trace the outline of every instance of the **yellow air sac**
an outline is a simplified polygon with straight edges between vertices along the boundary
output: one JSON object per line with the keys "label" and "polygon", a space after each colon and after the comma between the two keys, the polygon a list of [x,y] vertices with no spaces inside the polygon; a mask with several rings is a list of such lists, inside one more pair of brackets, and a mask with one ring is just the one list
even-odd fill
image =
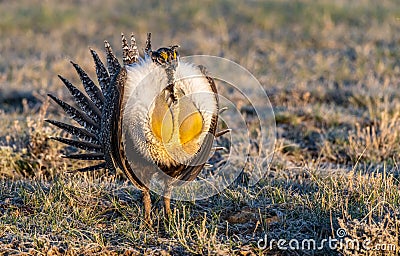
{"label": "yellow air sac", "polygon": [[154,100],[154,105],[153,112],[151,116],[151,127],[152,131],[161,142],[167,143],[171,139],[173,132],[173,117],[170,109],[167,103],[163,98],[161,94]]}

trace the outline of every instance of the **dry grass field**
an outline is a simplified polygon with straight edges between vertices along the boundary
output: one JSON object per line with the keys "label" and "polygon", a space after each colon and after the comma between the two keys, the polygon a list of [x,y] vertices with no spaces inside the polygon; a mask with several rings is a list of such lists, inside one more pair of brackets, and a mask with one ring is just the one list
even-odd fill
{"label": "dry grass field", "polygon": [[[206,0],[199,4],[192,1],[92,1],[78,0],[61,2],[30,0],[6,1],[0,3],[0,255],[25,255],[202,255],[398,255],[400,248],[400,7],[399,1],[347,0],[219,1]],[[120,33],[135,33],[139,46],[143,46],[148,30],[153,33],[154,47],[179,43],[181,55],[205,54],[223,57],[234,61],[248,69],[262,84],[274,108],[277,131],[274,158],[265,178],[251,188],[237,182],[213,198],[191,202],[173,201],[174,212],[172,220],[165,219],[159,196],[154,193],[153,229],[149,229],[143,221],[139,191],[121,174],[111,175],[104,172],[71,175],[64,172],[77,167],[79,163],[61,158],[66,148],[48,138],[61,133],[43,119],[69,120],[59,108],[49,102],[46,94],[50,92],[65,100],[70,97],[56,75],[61,74],[79,86],[80,82],[68,60],[76,61],[94,78],[95,72],[88,46],[96,49],[104,60],[103,42],[106,38],[111,44],[117,56],[121,56]],[[338,228],[348,235],[340,241],[368,241],[368,249],[344,246],[331,249],[326,244],[320,249],[300,248],[283,250],[274,242],[272,247],[260,248],[256,243],[266,237],[268,241],[314,239],[319,246],[324,239],[338,238]]]}

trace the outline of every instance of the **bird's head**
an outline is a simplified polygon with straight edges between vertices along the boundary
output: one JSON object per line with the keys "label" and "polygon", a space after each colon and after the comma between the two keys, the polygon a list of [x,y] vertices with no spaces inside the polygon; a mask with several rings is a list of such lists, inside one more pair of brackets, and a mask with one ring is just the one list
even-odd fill
{"label": "bird's head", "polygon": [[172,45],[174,46],[166,47],[162,47],[155,51],[150,51],[150,55],[153,62],[164,67],[171,67],[176,68],[179,58],[179,54],[177,50],[178,46],[180,45]]}

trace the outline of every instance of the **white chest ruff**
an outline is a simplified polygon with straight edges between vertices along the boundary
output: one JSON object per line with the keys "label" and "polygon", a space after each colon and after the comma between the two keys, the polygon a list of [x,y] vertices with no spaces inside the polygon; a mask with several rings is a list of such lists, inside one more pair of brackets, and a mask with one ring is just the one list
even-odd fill
{"label": "white chest ruff", "polygon": [[[151,128],[150,123],[151,114],[155,106],[154,101],[168,85],[168,78],[164,69],[148,59],[131,66],[126,66],[127,72],[127,81],[125,87],[123,113],[123,127],[124,131],[129,133],[136,150],[146,159],[150,161],[167,166],[187,163],[197,155],[191,152],[197,152],[200,148],[205,137],[209,132],[212,125],[213,116],[218,114],[218,105],[216,96],[213,92],[209,82],[205,75],[201,73],[198,67],[188,63],[180,62],[175,72],[174,89],[179,93],[176,104],[172,105],[171,109],[173,120],[173,129],[171,138],[168,142],[164,142],[157,138]],[[178,117],[180,112],[185,111],[188,103],[196,108],[202,117],[202,126],[200,134],[192,141],[188,144],[182,145],[179,135],[179,128],[181,120]],[[189,146],[192,150],[188,150],[183,149]],[[134,149],[125,148],[128,151]]]}

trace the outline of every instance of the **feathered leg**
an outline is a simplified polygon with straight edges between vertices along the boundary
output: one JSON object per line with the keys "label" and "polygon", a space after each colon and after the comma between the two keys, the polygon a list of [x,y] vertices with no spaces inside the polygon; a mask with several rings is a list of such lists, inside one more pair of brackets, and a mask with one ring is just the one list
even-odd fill
{"label": "feathered leg", "polygon": [[148,224],[150,227],[152,224],[152,222],[150,214],[151,210],[151,203],[150,192],[148,188],[146,188],[142,190],[142,199],[144,207],[144,219],[147,225]]}
{"label": "feathered leg", "polygon": [[164,191],[164,207],[165,213],[168,218],[171,218],[172,214],[170,203],[171,198],[172,186],[170,183],[166,182],[164,186],[165,186]]}

